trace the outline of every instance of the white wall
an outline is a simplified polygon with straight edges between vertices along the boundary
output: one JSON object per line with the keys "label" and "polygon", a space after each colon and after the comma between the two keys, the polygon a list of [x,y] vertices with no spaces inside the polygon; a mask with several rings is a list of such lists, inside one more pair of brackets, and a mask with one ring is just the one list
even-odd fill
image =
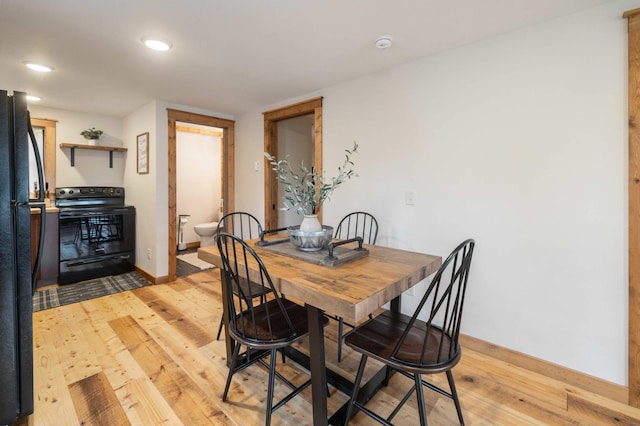
{"label": "white wall", "polygon": [[183,241],[187,243],[198,242],[200,237],[195,233],[194,226],[199,224],[217,221],[221,195],[221,137],[204,134],[191,133],[179,131],[177,135],[176,170],[176,193],[177,215],[185,214],[189,215],[188,222],[184,227]]}
{"label": "white wall", "polygon": [[264,155],[264,123],[262,111],[243,115],[240,119],[236,119],[235,132],[235,210],[248,212],[260,219],[264,224],[264,172],[262,168],[256,172],[253,166],[257,160],[262,166],[265,160]]}
{"label": "white wall", "polygon": [[[308,98],[323,95],[324,164],[328,174],[333,176],[345,152],[357,140],[361,151],[354,161],[359,177],[345,183],[325,206],[324,223],[335,223],[345,213],[358,208],[372,212],[380,221],[379,244],[446,256],[463,238],[474,237],[477,243],[463,327],[464,333],[623,385],[627,380],[627,200],[626,22],[621,13],[639,6],[637,2],[625,0],[490,39],[310,94]],[[262,179],[257,183],[248,166],[262,153],[262,112],[275,108],[272,104],[237,118],[237,208],[263,215]],[[415,206],[404,205],[405,191],[415,192]],[[415,305],[416,299],[407,295],[402,306],[407,312]]]}
{"label": "white wall", "polygon": [[[159,219],[156,211],[158,186],[156,180],[158,172],[158,143],[157,118],[156,114],[157,102],[152,101],[125,117],[123,128],[125,145],[128,149],[128,153],[124,179],[127,203],[136,206],[136,265],[152,275],[157,277],[159,251],[157,246],[158,242],[157,230],[163,226]],[[138,135],[149,131],[148,174],[137,174],[136,141]],[[166,167],[161,173],[167,174]],[[169,226],[164,221],[164,227]],[[166,128],[166,119],[163,123]]]}
{"label": "white wall", "polygon": [[109,168],[109,153],[105,151],[75,149],[75,167],[70,166],[70,148],[60,148],[59,143],[70,143],[87,144],[86,140],[79,133],[92,127],[105,131],[99,141],[100,145],[119,147],[123,146],[123,138],[122,119],[118,117],[82,113],[58,109],[40,107],[30,102],[29,109],[32,117],[57,120],[56,129],[57,142],[56,151],[56,187],[75,186],[123,186],[124,167],[127,156],[133,155],[135,160],[135,151],[129,152],[113,152],[113,168]]}

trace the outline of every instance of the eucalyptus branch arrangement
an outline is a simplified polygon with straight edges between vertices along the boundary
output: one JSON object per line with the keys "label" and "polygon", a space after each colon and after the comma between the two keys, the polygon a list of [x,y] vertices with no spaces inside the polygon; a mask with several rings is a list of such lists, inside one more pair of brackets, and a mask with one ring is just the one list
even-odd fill
{"label": "eucalyptus branch arrangement", "polygon": [[92,128],[82,131],[80,134],[87,139],[96,140],[104,133],[102,130],[95,129],[95,127],[92,127]]}
{"label": "eucalyptus branch arrangement", "polygon": [[265,152],[264,154],[276,173],[278,182],[284,184],[284,202],[285,206],[282,210],[294,209],[299,215],[315,214],[321,209],[324,202],[329,199],[334,190],[347,180],[357,175],[353,169],[354,164],[351,157],[357,153],[358,144],[354,141],[353,149],[345,151],[345,159],[342,166],[338,167],[338,175],[329,179],[317,173],[313,167],[309,168],[302,162],[294,169],[290,164],[287,159],[279,160]]}

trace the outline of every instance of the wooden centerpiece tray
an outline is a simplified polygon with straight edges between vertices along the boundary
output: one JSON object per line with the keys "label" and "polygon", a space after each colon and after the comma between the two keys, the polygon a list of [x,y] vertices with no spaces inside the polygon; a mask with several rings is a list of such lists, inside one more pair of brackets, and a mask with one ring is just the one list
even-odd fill
{"label": "wooden centerpiece tray", "polygon": [[326,248],[315,251],[304,251],[300,250],[286,238],[267,240],[262,239],[254,244],[263,249],[275,252],[279,254],[323,266],[335,268],[365,257],[369,255],[369,249],[362,247],[362,238],[358,237],[347,240],[333,240]]}

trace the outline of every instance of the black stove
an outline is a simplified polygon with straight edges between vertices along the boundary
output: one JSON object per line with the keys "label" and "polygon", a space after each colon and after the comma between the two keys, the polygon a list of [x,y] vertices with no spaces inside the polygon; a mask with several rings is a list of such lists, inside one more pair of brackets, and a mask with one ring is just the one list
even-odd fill
{"label": "black stove", "polygon": [[94,187],[94,186],[56,188],[56,205],[59,209],[59,230],[60,266],[58,284],[66,284],[135,270],[135,208],[125,204],[125,192],[123,187]]}

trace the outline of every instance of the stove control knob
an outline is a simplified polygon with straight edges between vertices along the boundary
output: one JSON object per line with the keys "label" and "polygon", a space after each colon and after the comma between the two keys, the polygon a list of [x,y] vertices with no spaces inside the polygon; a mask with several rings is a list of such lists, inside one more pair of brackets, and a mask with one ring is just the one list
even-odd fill
{"label": "stove control knob", "polygon": [[74,190],[69,190],[69,194],[73,194],[74,192]]}
{"label": "stove control knob", "polygon": [[67,192],[64,190],[60,190],[59,193],[61,195],[63,195]]}

